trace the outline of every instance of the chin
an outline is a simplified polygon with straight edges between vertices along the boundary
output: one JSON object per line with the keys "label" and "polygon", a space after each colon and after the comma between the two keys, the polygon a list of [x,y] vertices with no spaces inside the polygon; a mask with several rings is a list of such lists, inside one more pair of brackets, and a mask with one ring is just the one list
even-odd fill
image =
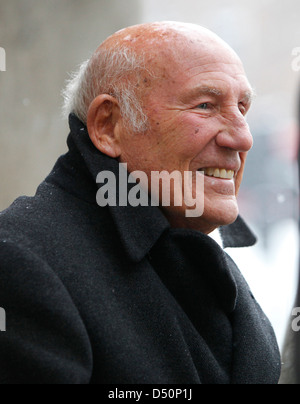
{"label": "chin", "polygon": [[218,210],[209,211],[204,213],[201,217],[197,218],[186,218],[184,213],[181,211],[171,210],[164,210],[164,214],[170,223],[172,228],[183,228],[195,230],[199,231],[205,234],[209,234],[221,226],[229,225],[235,222],[237,218],[239,213],[237,208],[235,209],[231,207],[230,211]]}
{"label": "chin", "polygon": [[204,210],[203,218],[207,223],[211,223],[213,227],[217,228],[217,227],[229,225],[235,222],[239,214],[239,210],[238,205],[236,199],[232,200],[220,203],[216,203],[212,206],[213,205],[209,204],[209,208]]}

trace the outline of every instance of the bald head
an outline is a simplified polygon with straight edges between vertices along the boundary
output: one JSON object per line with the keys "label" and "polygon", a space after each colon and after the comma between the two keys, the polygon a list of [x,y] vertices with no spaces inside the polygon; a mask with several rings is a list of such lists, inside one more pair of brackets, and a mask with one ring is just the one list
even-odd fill
{"label": "bald head", "polygon": [[218,57],[221,55],[226,60],[233,61],[242,64],[239,58],[230,46],[213,32],[199,25],[177,22],[164,21],[160,22],[137,25],[123,29],[114,34],[101,44],[97,51],[125,48],[132,50],[135,54],[143,57],[147,69],[153,73],[156,78],[166,77],[161,72],[171,71],[180,68],[180,62],[186,58],[191,58],[195,55],[203,57],[203,65],[205,62],[205,58],[214,54]]}
{"label": "bald head", "polygon": [[65,103],[64,108],[66,116],[72,111],[86,124],[89,105],[100,93],[106,93],[117,97],[125,119],[133,132],[143,132],[147,126],[147,118],[143,111],[141,98],[151,91],[154,85],[171,77],[173,72],[181,69],[180,62],[192,57],[201,53],[203,59],[202,63],[205,64],[205,57],[213,54],[217,56],[222,54],[224,59],[234,60],[241,63],[234,51],[220,38],[215,34],[207,29],[197,25],[177,22],[170,22],[166,21],[133,26],[120,30],[105,40],[97,49],[90,60],[86,62],[81,66],[80,70],[68,84],[64,93]]}
{"label": "bald head", "polygon": [[183,44],[192,43],[200,43],[203,47],[203,51],[207,50],[207,46],[221,46],[233,53],[233,50],[219,37],[211,31],[198,25],[185,23],[165,21],[166,22],[160,22],[137,25],[120,30],[111,36],[99,46],[102,48],[110,49],[116,46],[118,47],[126,46],[131,48],[138,52],[156,54],[156,47],[162,47],[171,52],[173,51],[178,52]]}

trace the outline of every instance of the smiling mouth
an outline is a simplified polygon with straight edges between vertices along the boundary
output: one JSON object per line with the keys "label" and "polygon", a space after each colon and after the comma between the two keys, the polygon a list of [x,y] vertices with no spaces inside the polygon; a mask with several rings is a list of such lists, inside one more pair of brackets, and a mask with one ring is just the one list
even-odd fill
{"label": "smiling mouth", "polygon": [[204,172],[205,176],[211,177],[228,180],[233,180],[235,175],[235,172],[232,170],[227,170],[223,168],[204,168],[199,170]]}

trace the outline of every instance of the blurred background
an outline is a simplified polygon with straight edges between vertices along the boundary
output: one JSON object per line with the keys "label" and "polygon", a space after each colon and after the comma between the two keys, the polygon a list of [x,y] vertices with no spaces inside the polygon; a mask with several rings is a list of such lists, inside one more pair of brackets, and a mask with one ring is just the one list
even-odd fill
{"label": "blurred background", "polygon": [[296,155],[298,143],[297,107],[300,73],[300,66],[293,51],[300,47],[300,0],[207,0],[92,0],[0,0],[0,46],[6,50],[6,72],[0,72],[0,210],[7,208],[18,195],[33,195],[37,186],[49,172],[59,155],[66,152],[67,122],[61,118],[61,91],[68,76],[82,61],[88,59],[101,42],[112,33],[128,25],[161,20],[174,20],[200,24],[216,32],[232,46],[242,58],[251,83],[258,94],[248,120],[254,136],[255,145],[249,158],[245,179],[240,197],[241,212],[259,237],[259,242],[255,248],[229,251],[240,267],[258,300],[273,323],[281,348],[283,344],[296,294],[298,263],[298,181],[296,165]]}

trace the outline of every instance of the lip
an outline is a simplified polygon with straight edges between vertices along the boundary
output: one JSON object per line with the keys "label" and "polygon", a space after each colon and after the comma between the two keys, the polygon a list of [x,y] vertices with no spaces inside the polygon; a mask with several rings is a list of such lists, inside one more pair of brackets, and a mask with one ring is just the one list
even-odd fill
{"label": "lip", "polygon": [[206,187],[205,185],[206,193],[208,190],[212,191],[217,194],[227,196],[225,197],[230,197],[235,196],[235,177],[232,179],[227,179],[217,178],[208,176],[204,175]]}

